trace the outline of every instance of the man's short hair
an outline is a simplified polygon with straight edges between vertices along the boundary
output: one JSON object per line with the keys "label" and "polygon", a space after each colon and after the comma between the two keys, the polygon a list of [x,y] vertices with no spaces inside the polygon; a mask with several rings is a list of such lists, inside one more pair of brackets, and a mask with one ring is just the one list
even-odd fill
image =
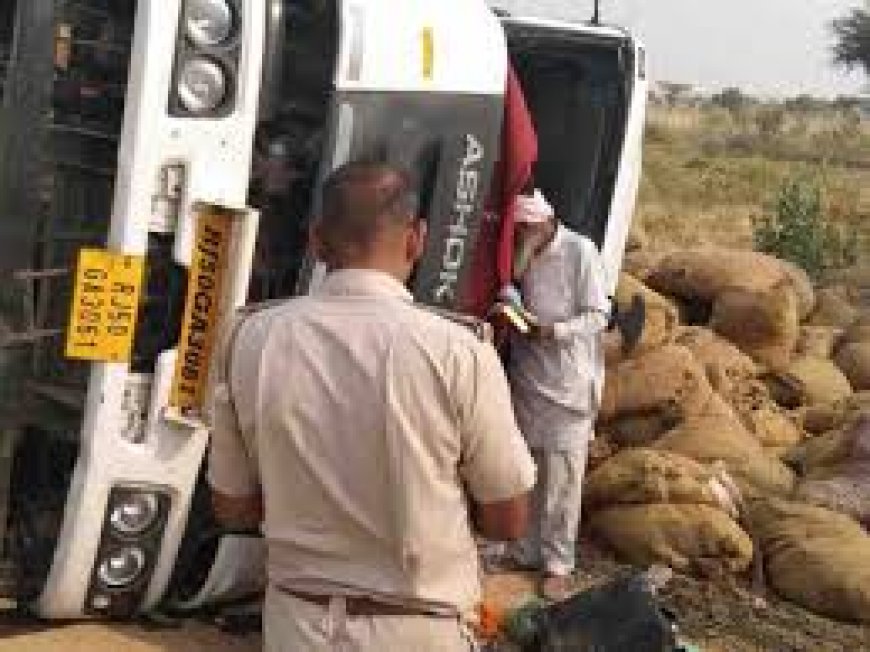
{"label": "man's short hair", "polygon": [[418,216],[418,194],[411,174],[401,168],[385,163],[360,162],[346,163],[330,174],[323,185],[320,221],[321,235],[327,248],[336,254],[340,250],[369,248],[383,230],[391,226],[409,223]]}

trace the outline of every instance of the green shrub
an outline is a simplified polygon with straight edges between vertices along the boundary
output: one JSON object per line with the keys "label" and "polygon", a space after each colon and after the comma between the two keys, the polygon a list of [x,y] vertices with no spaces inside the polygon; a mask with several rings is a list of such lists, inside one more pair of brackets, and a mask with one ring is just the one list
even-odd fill
{"label": "green shrub", "polygon": [[859,244],[856,231],[835,227],[826,220],[822,191],[817,181],[810,178],[790,178],[783,182],[779,189],[771,212],[756,220],[753,231],[755,247],[758,251],[771,254],[799,265],[813,277],[818,278],[825,270],[853,265],[857,260]]}

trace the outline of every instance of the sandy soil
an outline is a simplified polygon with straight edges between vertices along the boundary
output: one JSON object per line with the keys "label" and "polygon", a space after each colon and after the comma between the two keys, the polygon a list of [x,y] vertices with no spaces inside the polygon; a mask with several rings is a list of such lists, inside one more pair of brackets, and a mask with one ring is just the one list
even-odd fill
{"label": "sandy soil", "polygon": [[97,623],[76,623],[61,625],[39,625],[0,621],[0,652],[205,652],[260,652],[261,643],[259,635],[239,635],[227,634],[212,626],[195,622],[180,623],[177,628],[154,630],[138,625],[105,624]]}
{"label": "sandy soil", "polygon": [[[870,652],[870,628],[835,621],[819,616],[767,593],[762,596],[749,590],[748,585],[740,581],[709,581],[676,575],[661,594],[662,602],[675,613],[682,638],[708,652]],[[581,547],[578,589],[604,582],[616,575],[630,571],[587,541]],[[489,578],[487,585],[487,598],[496,606],[515,606],[525,603],[534,593],[534,582],[530,577],[519,574],[503,574]]]}
{"label": "sandy soil", "polygon": [[[870,652],[870,628],[835,621],[818,616],[769,594],[754,593],[741,581],[710,581],[675,575],[660,598],[676,614],[683,639],[707,652]],[[208,623],[190,620],[159,627],[129,624],[75,623],[59,625],[20,621],[11,616],[0,616],[0,652],[222,652],[258,652],[261,648],[261,640],[258,634],[230,634]],[[486,593],[489,604],[506,608],[522,605],[534,596],[534,577],[517,573],[500,573],[487,578]],[[630,570],[589,542],[581,546],[581,568],[578,577],[578,590],[597,584]]]}

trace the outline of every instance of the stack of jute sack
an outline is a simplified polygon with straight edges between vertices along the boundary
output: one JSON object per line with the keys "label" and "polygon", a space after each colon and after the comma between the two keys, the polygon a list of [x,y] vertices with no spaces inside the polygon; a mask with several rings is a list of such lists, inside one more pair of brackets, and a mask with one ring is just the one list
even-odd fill
{"label": "stack of jute sack", "polygon": [[[744,572],[753,560],[753,539],[767,569],[771,585],[785,597],[831,615],[870,622],[870,572],[850,574],[841,567],[848,555],[828,548],[846,549],[853,558],[870,560],[870,538],[861,524],[870,525],[870,421],[860,417],[870,413],[870,311],[862,311],[850,290],[839,287],[816,289],[800,268],[756,252],[703,249],[651,256],[636,248],[628,261],[616,295],[621,303],[640,293],[647,301],[646,329],[638,346],[627,355],[614,339],[607,341],[607,378],[597,431],[613,453],[588,474],[584,512],[589,528],[631,563],[665,563],[681,570],[700,573]],[[819,593],[844,597],[840,604],[824,605]]]}

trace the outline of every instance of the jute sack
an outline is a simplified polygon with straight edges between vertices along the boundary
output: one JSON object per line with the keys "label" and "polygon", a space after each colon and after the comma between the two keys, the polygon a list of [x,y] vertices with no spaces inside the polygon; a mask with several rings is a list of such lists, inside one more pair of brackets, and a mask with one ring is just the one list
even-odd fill
{"label": "jute sack", "polygon": [[683,347],[668,345],[645,353],[635,359],[629,359],[607,370],[603,395],[599,416],[601,421],[607,422],[618,416],[647,415],[663,410],[676,410],[682,415],[699,413],[710,400],[712,390],[703,370],[689,351]]}
{"label": "jute sack", "polygon": [[769,583],[780,595],[809,609],[831,617],[851,621],[870,622],[870,537],[854,519],[821,507],[775,499],[750,501],[746,509],[748,528],[758,542],[763,555]]}
{"label": "jute sack", "polygon": [[613,442],[621,447],[634,447],[647,445],[655,441],[668,431],[679,425],[683,418],[679,406],[668,404],[647,412],[630,414],[616,417],[611,421],[607,423],[607,429]]}
{"label": "jute sack", "polygon": [[789,450],[803,440],[803,433],[789,416],[776,404],[771,401],[758,406],[737,410],[739,416],[749,431],[753,433],[767,454],[780,457],[786,454]]}
{"label": "jute sack", "polygon": [[726,391],[720,391],[725,401],[729,404],[746,428],[753,433],[766,452],[777,457],[784,455],[789,449],[802,440],[803,434],[796,421],[782,408],[773,401],[765,384],[756,378],[734,384]]}
{"label": "jute sack", "polygon": [[870,526],[870,416],[864,416],[843,435],[848,445],[847,453],[842,459],[823,467],[816,468],[810,477],[802,481],[798,486],[796,496],[806,502],[829,508],[849,515]]}
{"label": "jute sack", "polygon": [[590,512],[618,504],[673,503],[705,504],[715,507],[720,507],[720,498],[713,484],[714,476],[709,467],[681,455],[644,448],[622,450],[602,464],[586,478],[583,494],[584,509]]}
{"label": "jute sack", "polygon": [[833,430],[845,428],[852,424],[862,413],[870,413],[870,390],[855,391],[854,393],[832,403],[802,407],[797,412],[799,416],[802,429],[809,433],[819,434]]}
{"label": "jute sack", "polygon": [[663,564],[681,572],[717,575],[723,572],[740,573],[748,567],[753,557],[753,542],[737,523],[722,510],[705,504],[679,504],[655,503],[639,505],[619,505],[593,513],[589,520],[592,530],[601,537],[623,558],[630,563],[640,566]]}
{"label": "jute sack", "polygon": [[841,329],[847,328],[858,316],[858,310],[850,304],[846,291],[842,288],[830,287],[821,289],[816,291],[816,307],[807,320],[807,325],[829,327]]}
{"label": "jute sack", "polygon": [[768,494],[785,494],[793,490],[794,474],[782,462],[767,454],[756,437],[748,431],[731,409],[718,396],[714,398],[705,414],[688,418],[679,426],[664,435],[653,444],[653,448],[677,453],[703,463],[713,463],[721,461],[745,495]]}
{"label": "jute sack", "polygon": [[716,391],[728,391],[756,376],[759,368],[752,359],[735,346],[711,330],[703,327],[690,326],[680,329],[676,337],[676,343],[687,348],[704,368],[709,381]]}
{"label": "jute sack", "polygon": [[845,331],[841,340],[841,344],[852,343],[870,343],[870,313],[866,313],[859,316],[856,320],[851,323]]}
{"label": "jute sack", "polygon": [[844,399],[852,394],[852,388],[847,378],[832,360],[817,358],[798,358],[785,368],[770,375],[767,379],[773,397],[781,405],[792,408],[802,405],[828,405]]}
{"label": "jute sack", "polygon": [[648,277],[666,254],[662,252],[657,252],[647,249],[630,251],[625,254],[623,267],[624,271],[642,282],[646,282]]}
{"label": "jute sack", "polygon": [[797,300],[799,315],[801,320],[806,319],[813,311],[816,304],[815,289],[812,281],[806,271],[789,261],[777,259],[784,272],[787,281],[795,293]]}
{"label": "jute sack", "polygon": [[620,276],[615,296],[617,305],[628,306],[636,295],[643,297],[646,305],[646,316],[642,335],[633,353],[635,357],[646,351],[673,341],[679,322],[679,312],[675,305],[666,298],[650,289],[637,279],[623,272]]}
{"label": "jute sack", "polygon": [[870,461],[848,461],[823,471],[799,483],[794,496],[804,502],[823,507],[848,515],[870,526]]}
{"label": "jute sack", "polygon": [[852,439],[850,429],[846,428],[828,431],[805,440],[790,449],[784,458],[787,464],[796,470],[801,477],[816,477],[824,475],[825,469],[845,461],[848,457],[852,446]]}
{"label": "jute sack", "polygon": [[870,390],[870,341],[849,343],[838,349],[835,360],[836,364],[846,377],[854,390]]}
{"label": "jute sack", "polygon": [[649,239],[645,229],[639,221],[636,219],[631,222],[625,248],[627,252],[643,250],[647,249],[649,245]]}
{"label": "jute sack", "polygon": [[781,284],[766,292],[753,292],[737,290],[729,290],[722,293],[714,303],[711,325],[715,331],[730,341],[757,362],[770,368],[777,369],[786,366],[792,358],[799,336],[799,322],[796,297],[791,288]]}
{"label": "jute sack", "polygon": [[713,248],[701,248],[670,253],[662,259],[651,273],[648,280],[650,287],[665,294],[692,300],[712,301],[725,290],[740,290],[763,293],[787,277],[782,262],[770,256],[750,251]]}
{"label": "jute sack", "polygon": [[840,329],[826,326],[810,326],[806,325],[801,327],[800,332],[795,351],[797,357],[830,358],[833,356],[835,345],[844,332]]}

